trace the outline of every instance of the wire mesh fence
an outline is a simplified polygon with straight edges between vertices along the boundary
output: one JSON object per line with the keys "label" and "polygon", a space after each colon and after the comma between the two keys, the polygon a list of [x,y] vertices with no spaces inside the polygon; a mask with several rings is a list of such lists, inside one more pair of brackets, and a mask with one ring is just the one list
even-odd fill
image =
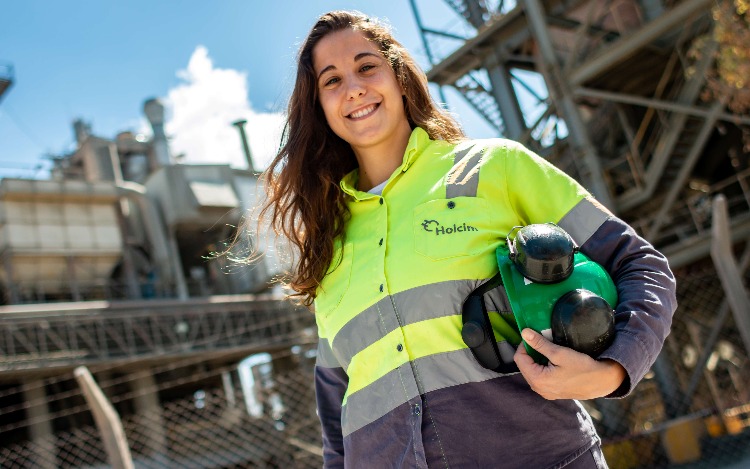
{"label": "wire mesh fence", "polygon": [[[229,365],[218,365],[194,359],[184,360],[176,366],[157,367],[102,379],[100,385],[120,415],[135,468],[151,468],[320,467],[322,463],[320,438],[314,404],[312,381],[315,344],[303,344],[281,351],[253,355],[262,358],[249,366],[242,365],[242,361]],[[61,391],[76,386],[70,376],[45,381],[42,388],[48,392],[53,388],[59,391],[48,397],[51,409],[61,409],[47,414],[48,420],[29,418],[2,427],[4,438],[0,450],[0,468],[86,468],[109,467],[108,458],[101,436],[86,407],[73,404],[82,401],[81,393]],[[9,444],[7,440],[17,440],[24,429],[38,437]],[[28,410],[39,402],[21,406]],[[242,379],[243,367],[250,379]],[[5,410],[15,410],[6,405]]]}
{"label": "wire mesh fence", "polygon": [[[265,342],[263,348],[251,351],[228,349],[181,356],[163,355],[89,366],[97,381],[119,414],[133,461],[136,468],[255,468],[322,467],[320,426],[315,412],[313,380],[316,341],[309,322],[300,321],[299,335],[285,334],[285,341]],[[677,271],[679,305],[671,333],[656,364],[631,395],[623,399],[600,399],[583,402],[596,423],[610,468],[634,469],[667,468],[693,469],[750,468],[750,362],[713,267],[708,260]],[[6,379],[0,387],[0,468],[89,468],[110,467],[100,432],[69,368],[42,378]]]}

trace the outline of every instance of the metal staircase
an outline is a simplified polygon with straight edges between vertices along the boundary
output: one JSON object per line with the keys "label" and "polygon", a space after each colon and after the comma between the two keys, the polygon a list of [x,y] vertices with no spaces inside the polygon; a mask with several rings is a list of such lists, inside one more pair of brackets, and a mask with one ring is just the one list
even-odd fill
{"label": "metal staircase", "polygon": [[504,125],[501,112],[497,102],[490,91],[475,76],[477,72],[470,72],[456,81],[455,87],[473,107],[482,116],[496,128],[499,129],[500,134],[504,134]]}

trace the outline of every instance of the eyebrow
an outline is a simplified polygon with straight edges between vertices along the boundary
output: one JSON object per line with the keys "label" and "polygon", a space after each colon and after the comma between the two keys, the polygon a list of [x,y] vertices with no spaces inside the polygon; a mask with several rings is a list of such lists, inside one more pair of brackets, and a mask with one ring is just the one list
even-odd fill
{"label": "eyebrow", "polygon": [[[382,56],[372,52],[362,52],[355,55],[354,60],[356,62],[368,56],[370,56],[382,58]],[[333,65],[329,65],[322,69],[319,73],[317,78],[319,79],[324,73],[330,70],[334,70],[337,68]]]}

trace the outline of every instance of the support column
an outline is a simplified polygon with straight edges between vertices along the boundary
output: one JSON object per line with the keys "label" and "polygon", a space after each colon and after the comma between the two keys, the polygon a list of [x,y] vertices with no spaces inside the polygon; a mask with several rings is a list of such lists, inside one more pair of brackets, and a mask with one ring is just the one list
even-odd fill
{"label": "support column", "polygon": [[79,284],[77,280],[76,267],[76,261],[73,256],[66,256],[65,258],[68,277],[68,281],[72,297],[72,301],[77,302],[82,301],[82,297],[80,291]]}
{"label": "support column", "polygon": [[182,264],[179,253],[179,249],[174,230],[174,227],[168,227],[168,244],[171,255],[172,267],[174,276],[173,277],[177,285],[175,285],[177,298],[181,300],[185,300],[189,298],[189,293],[184,274]]}
{"label": "support column", "polygon": [[581,158],[581,182],[600,202],[611,210],[614,210],[613,202],[608,188],[604,181],[603,172],[598,155],[590,139],[583,120],[573,97],[568,78],[563,76],[546,23],[544,10],[540,0],[526,0],[524,3],[530,28],[539,48],[541,55],[540,67],[550,94],[558,109],[562,114],[568,127],[574,158]]}
{"label": "support column", "polygon": [[16,304],[20,303],[20,298],[14,277],[14,272],[11,253],[5,252],[2,257],[3,266],[6,278],[7,300],[9,304]]}
{"label": "support column", "polygon": [[149,369],[137,371],[131,375],[131,385],[134,392],[134,401],[136,416],[136,427],[139,431],[138,437],[146,449],[144,456],[150,458],[159,467],[169,467],[168,448],[162,409],[158,396],[158,390],[152,373]]}
{"label": "support column", "polygon": [[487,70],[492,88],[491,92],[495,99],[500,109],[505,129],[505,137],[514,140],[520,140],[526,131],[526,126],[516,94],[512,84],[510,72],[503,61],[503,50],[499,46],[495,48],[495,54],[491,54],[487,59],[484,64]]}
{"label": "support column", "polygon": [[727,201],[725,195],[719,195],[714,198],[712,206],[712,214],[713,220],[712,225],[711,256],[723,288],[726,294],[728,303],[733,314],[736,326],[744,345],[746,353],[750,354],[750,300],[743,284],[743,278],[732,251],[732,243]]}
{"label": "support column", "polygon": [[[514,89],[513,89],[510,72],[506,66],[503,59],[505,52],[501,44],[493,47],[494,53],[488,55],[483,64],[487,71],[491,86],[491,93],[499,107],[504,127],[504,136],[513,140],[520,140],[526,131],[525,121]],[[484,15],[486,6],[475,0],[466,0],[465,4],[467,11],[467,20],[477,29],[481,28],[485,22]]]}
{"label": "support column", "polygon": [[44,383],[41,381],[31,381],[25,382],[22,386],[24,399],[28,406],[26,411],[29,424],[28,426],[30,438],[33,444],[34,459],[32,461],[32,466],[41,469],[54,469],[58,467],[57,462],[57,451],[55,445],[55,438],[51,422],[51,418],[48,407]]}

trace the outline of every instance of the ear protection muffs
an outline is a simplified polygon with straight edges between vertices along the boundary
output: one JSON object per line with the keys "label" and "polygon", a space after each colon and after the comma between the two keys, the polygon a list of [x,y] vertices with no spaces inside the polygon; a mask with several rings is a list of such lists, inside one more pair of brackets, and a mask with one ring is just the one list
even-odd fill
{"label": "ear protection muffs", "polygon": [[[499,273],[479,287],[465,299],[462,309],[462,338],[480,364],[485,368],[504,373],[516,370],[515,363],[505,364],[501,358],[482,296],[500,285],[504,286],[519,331],[529,327],[556,343],[596,357],[608,347],[614,338],[614,312],[611,306],[618,301],[614,283],[604,269],[579,251],[572,239],[565,231],[553,224],[537,224],[513,228],[506,239],[506,245],[500,245],[495,252]],[[547,359],[523,342],[529,354],[539,363],[547,363]]]}

